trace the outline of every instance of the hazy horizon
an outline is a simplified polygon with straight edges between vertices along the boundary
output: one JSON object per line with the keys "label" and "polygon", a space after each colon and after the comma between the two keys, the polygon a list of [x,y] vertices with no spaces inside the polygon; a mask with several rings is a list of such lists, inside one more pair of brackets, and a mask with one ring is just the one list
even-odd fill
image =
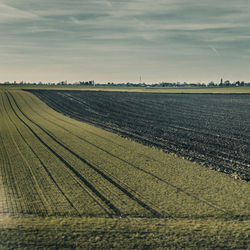
{"label": "hazy horizon", "polygon": [[113,82],[139,82],[139,77],[142,76],[142,82],[150,83],[163,82],[219,82],[221,78],[225,80],[250,82],[249,70],[250,60],[250,34],[249,30],[250,16],[250,2],[246,0],[197,1],[171,0],[158,0],[154,1],[144,0],[127,1],[123,0],[63,0],[59,1],[53,0],[36,1],[28,0],[0,0],[0,30],[1,34],[0,47],[1,60],[0,65],[1,72],[0,81],[55,82],[66,80],[70,82],[93,80],[100,83]]}

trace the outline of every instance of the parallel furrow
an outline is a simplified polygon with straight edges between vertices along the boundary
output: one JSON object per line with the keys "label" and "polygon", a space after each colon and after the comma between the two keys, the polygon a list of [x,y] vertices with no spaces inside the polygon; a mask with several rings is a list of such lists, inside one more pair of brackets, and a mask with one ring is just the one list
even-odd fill
{"label": "parallel furrow", "polygon": [[[43,118],[42,119],[47,121],[52,124],[53,124],[57,127],[59,127],[74,137],[78,138],[79,140],[84,142],[101,151],[108,155],[109,157],[117,159],[121,162],[122,162],[129,166],[133,168],[144,172],[145,173],[147,173],[147,171],[143,171],[144,170],[140,168],[117,156],[109,152],[103,148],[97,145],[78,135],[73,133],[69,130],[57,123],[52,121],[52,120],[47,118],[48,116],[49,118],[50,114],[46,112],[46,118],[42,113],[39,115]],[[151,203],[151,206],[153,206],[156,208],[155,204],[148,200],[135,190],[133,189],[125,183],[121,181],[121,180],[117,178],[109,172],[104,169],[101,170],[108,175],[114,180],[115,180],[120,183],[124,186],[125,186],[127,190],[129,190],[134,193],[142,199],[146,201],[147,203]],[[34,109],[31,107],[29,108],[35,113]],[[27,104],[26,100],[22,100],[26,103]],[[60,119],[63,121],[65,120]],[[152,173],[151,176],[153,176]]]}
{"label": "parallel furrow", "polygon": [[[222,96],[225,106],[220,106],[216,108],[220,103],[218,97],[207,95],[209,99],[214,101],[214,106],[210,106],[207,101],[203,103],[200,95],[181,95],[141,94],[135,103],[135,99],[136,94],[118,93],[115,95],[111,93],[93,93],[65,91],[55,91],[53,96],[55,100],[52,100],[49,91],[44,91],[37,93],[35,90],[35,93],[50,104],[51,103],[52,107],[66,114],[79,120],[84,120],[89,123],[117,133],[123,136],[131,138],[146,145],[155,146],[162,149],[167,152],[173,153],[199,163],[230,174],[236,172],[244,179],[248,180],[249,176],[247,169],[249,168],[249,160],[247,148],[249,144],[248,128],[249,120],[245,118],[246,111],[242,111],[233,107],[234,103],[244,104],[243,107],[250,108],[246,98],[240,99],[236,96],[232,97],[233,101],[229,101],[226,97]],[[228,114],[234,121],[232,126],[228,127]],[[102,113],[103,110],[104,117],[100,119],[96,113]],[[91,113],[85,102],[95,111]],[[67,99],[66,105],[62,106],[63,99]],[[195,103],[200,105],[199,109],[194,108]],[[119,99],[118,103],[114,106],[114,101]],[[71,111],[67,109],[67,103],[72,105],[68,107]],[[178,104],[183,108],[174,107]],[[141,107],[135,110],[135,105]],[[126,122],[122,119],[127,116]],[[136,112],[131,114],[131,109]],[[109,114],[105,111],[109,109]],[[137,121],[136,125],[133,120]]]}
{"label": "parallel furrow", "polygon": [[[8,207],[10,214],[15,215],[21,212],[21,213],[25,213],[26,211],[25,201],[22,198],[22,193],[20,189],[18,184],[16,172],[14,168],[9,166],[12,166],[11,161],[12,157],[10,155],[9,149],[8,147],[9,143],[9,139],[8,134],[4,132],[5,133],[0,133],[1,139],[1,147],[2,155],[4,156],[1,160],[3,164],[1,164],[2,175],[3,179],[3,183],[6,188],[6,194],[8,205]],[[4,119],[0,122],[6,127],[5,121],[5,117],[2,118]],[[1,95],[1,101],[2,105],[1,105],[3,108],[3,95]]]}
{"label": "parallel furrow", "polygon": [[[111,128],[103,123],[99,123],[98,121],[93,121],[89,120],[85,122],[92,124],[97,125],[109,131],[117,133],[122,136],[130,138],[140,143],[164,149],[164,151],[169,153],[173,153],[179,156],[183,156],[191,160],[195,160],[202,163],[204,165],[210,167],[214,165],[215,153],[217,158],[216,166],[213,168],[218,169],[225,170],[229,173],[234,173],[234,168],[225,165],[226,161],[230,166],[232,161],[232,160],[227,157],[225,153],[223,158],[223,152],[219,152],[221,156],[218,155],[218,151],[215,151],[208,153],[208,150],[199,153],[194,155],[194,151],[192,149],[190,152],[187,150],[180,152],[179,147],[185,148],[193,144],[187,143],[183,143],[175,139],[181,135],[176,134],[175,138],[173,133],[174,132],[169,132],[170,135],[167,141],[161,138],[158,138],[157,141],[153,138],[144,135],[140,135],[136,132],[120,128]],[[79,120],[82,120],[82,116],[72,110],[68,109],[68,106],[61,106],[60,103],[56,102],[45,94],[46,97],[49,102],[53,103],[52,107],[57,107],[69,116],[72,117],[72,113],[74,117]],[[241,162],[237,162],[238,166],[237,172],[242,174],[246,173],[244,167],[248,167],[248,163]],[[203,140],[199,141],[196,140],[197,143],[204,145]],[[240,165],[244,166],[242,170],[240,170]],[[202,155],[205,153],[207,158]],[[168,129],[171,128],[168,124]],[[202,149],[199,147],[199,151]],[[215,144],[212,145],[214,148]],[[171,140],[172,136],[174,138]],[[211,152],[211,146],[210,149]]]}

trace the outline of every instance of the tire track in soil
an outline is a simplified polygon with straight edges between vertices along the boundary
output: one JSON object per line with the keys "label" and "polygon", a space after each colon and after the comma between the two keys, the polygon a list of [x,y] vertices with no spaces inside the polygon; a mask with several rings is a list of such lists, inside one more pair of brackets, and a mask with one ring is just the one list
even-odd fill
{"label": "tire track in soil", "polygon": [[[89,133],[95,136],[103,139],[103,140],[111,143],[122,149],[129,150],[129,148],[125,148],[125,147],[115,142],[108,138],[95,133],[89,130],[88,129],[88,133]],[[151,160],[152,159],[157,162],[160,163],[164,163],[160,161],[159,160],[152,157],[152,158],[142,153],[139,153],[137,154]],[[65,120],[58,117],[57,118],[58,120],[63,121],[63,122],[71,125],[77,128],[80,128],[76,124]],[[86,123],[93,126],[98,127],[96,124],[93,124],[89,122],[85,121],[84,122]],[[50,108],[54,110],[54,111],[59,113],[62,114],[62,113],[58,111],[57,111],[51,106],[46,103]],[[53,102],[54,101],[50,99],[51,103],[54,103],[54,106],[57,106],[57,103]],[[124,136],[122,136],[120,133],[120,137],[121,136],[125,138],[129,138]],[[63,114],[66,117],[70,117],[65,114]],[[76,118],[70,118],[78,121],[80,120],[74,119]],[[45,111],[47,114],[52,115],[46,111]],[[113,132],[113,131],[106,129],[107,130]],[[83,121],[79,121],[81,122],[83,122]],[[129,151],[132,152],[134,151]]]}
{"label": "tire track in soil", "polygon": [[[131,193],[99,169],[81,157],[59,141],[52,135],[38,124],[24,114],[17,103],[16,102],[12,94],[10,92],[9,94],[12,98],[15,104],[24,117],[39,128],[46,134],[50,137],[57,143],[81,161],[100,175],[105,179],[112,184],[126,195],[131,199],[138,203],[140,206],[149,211],[150,211],[153,216],[157,218],[163,218],[163,215],[162,215],[157,211],[139,199],[137,198]],[[19,118],[21,120],[27,125],[34,135],[42,141],[42,143],[57,155],[57,157],[60,157],[64,162],[68,164],[68,166],[79,178],[83,178],[83,181],[87,183],[86,184],[90,185],[90,189],[91,189],[95,190],[103,201],[108,205],[112,207],[112,209],[115,213],[117,215],[122,218],[122,213],[109,201],[110,205],[105,202],[107,202],[106,198],[99,193],[85,178],[81,176],[79,172],[76,170],[67,162],[51,148],[37,135],[35,133],[29,125],[28,125],[16,114]]]}
{"label": "tire track in soil", "polygon": [[[87,187],[99,198],[110,208],[110,210],[114,212],[116,216],[122,217],[122,214],[118,208],[117,208],[107,199],[90,183],[76,170],[61,156],[56,152],[36,134],[32,128],[18,115],[14,109],[8,96],[7,96],[9,103],[12,109],[16,116],[31,132],[45,147],[51,151],[54,156],[60,160],[69,170],[75,174],[81,182],[85,184],[86,188]],[[97,204],[102,208],[109,217],[112,217],[112,214],[107,211],[99,202],[94,199]],[[12,97],[14,101],[15,103],[15,99]],[[9,94],[12,96],[10,93]]]}
{"label": "tire track in soil", "polygon": [[[0,216],[4,215],[2,214],[10,214],[10,209],[12,206],[10,201],[8,201],[7,194],[7,188],[5,188],[9,185],[4,185],[4,176],[6,180],[6,175],[4,165],[6,165],[6,161],[8,161],[8,159],[6,159],[6,154],[4,153],[3,146],[3,140],[1,132],[0,134],[0,145],[2,145],[2,147],[0,149],[0,160],[2,165],[0,165]],[[0,120],[3,120],[3,109],[0,109]],[[0,89],[0,98],[2,101],[2,92]],[[1,103],[0,102],[0,107],[2,107]],[[1,130],[1,125],[0,127],[0,132]],[[0,218],[0,222],[1,221],[1,217]]]}
{"label": "tire track in soil", "polygon": [[[13,168],[5,167],[4,169],[6,180],[5,178],[5,183],[8,188],[7,189],[8,198],[7,199],[9,205],[10,203],[9,208],[8,206],[11,215],[15,215],[19,213],[20,212],[25,213],[26,210],[25,201],[21,202],[18,202],[22,196],[22,192],[21,192],[19,187],[16,183],[16,179],[15,175],[13,171]],[[6,156],[7,166],[11,166],[10,158],[8,150],[4,142],[4,139],[1,134],[0,135],[2,139],[2,145],[3,145],[1,149],[4,151],[4,155]],[[1,100],[2,104],[4,104],[3,97],[3,93],[1,96]]]}
{"label": "tire track in soil", "polygon": [[[39,202],[43,205],[44,211],[42,211],[41,215],[48,215],[49,210],[53,210],[52,209],[46,198],[44,193],[41,188],[34,173],[30,164],[27,160],[25,156],[13,137],[12,133],[10,133],[10,136],[19,154],[23,160],[23,161],[27,167],[27,169],[30,175],[36,191],[37,195],[39,198]],[[9,119],[16,129],[16,125],[13,122],[8,113],[5,105],[3,101],[3,105],[6,113]]]}
{"label": "tire track in soil", "polygon": [[46,166],[33,149],[24,137],[21,132],[16,125],[6,110],[6,109],[5,105],[4,108],[12,124],[13,124],[21,138],[36,157],[41,165],[44,169],[47,174],[53,183],[58,189],[63,196],[73,209],[76,211],[79,216],[80,214],[79,212],[73,204],[69,199],[67,196],[56,182],[52,175]]}
{"label": "tire track in soil", "polygon": [[[53,124],[57,126],[66,131],[72,135],[83,141],[96,148],[119,160],[133,168],[134,168],[146,174],[147,174],[156,179],[173,188],[179,192],[180,192],[192,198],[193,199],[202,203],[217,210],[222,212],[227,213],[227,211],[215,205],[208,201],[201,199],[201,198],[194,195],[167,181],[154,174],[135,165],[115,155],[100,147],[80,136],[76,135],[69,130],[58,124],[50,120],[43,116],[43,120],[44,119]],[[141,196],[143,199],[143,196],[142,196],[134,190],[129,187],[124,183],[122,184],[125,185],[139,196]],[[34,110],[30,107],[33,111],[34,113]],[[50,115],[47,111],[46,113]],[[61,119],[59,119],[63,121],[65,120]],[[118,181],[120,181],[119,178]],[[76,124],[71,124],[74,125]]]}

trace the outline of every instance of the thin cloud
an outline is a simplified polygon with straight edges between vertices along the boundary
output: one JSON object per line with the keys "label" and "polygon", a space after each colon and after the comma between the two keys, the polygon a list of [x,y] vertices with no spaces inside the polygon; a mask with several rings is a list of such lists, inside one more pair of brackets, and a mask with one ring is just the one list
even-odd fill
{"label": "thin cloud", "polygon": [[113,5],[111,1],[107,0],[103,0],[103,1],[107,6],[112,7],[113,7]]}
{"label": "thin cloud", "polygon": [[[219,1],[215,0],[205,1],[187,0],[91,0],[45,0],[41,1],[27,0],[0,0],[0,32],[1,36],[0,45],[0,56],[5,55],[0,65],[10,64],[17,58],[24,61],[19,65],[28,75],[29,69],[33,67],[32,59],[36,58],[36,64],[52,66],[52,57],[54,63],[62,64],[62,57],[66,62],[70,62],[70,68],[76,68],[75,73],[79,69],[78,75],[81,75],[81,60],[84,65],[88,59],[88,68],[93,70],[99,80],[117,81],[120,75],[127,76],[127,81],[134,80],[128,77],[138,70],[143,73],[145,69],[155,81],[166,76],[165,72],[168,67],[171,69],[165,80],[173,80],[182,72],[183,81],[195,81],[195,74],[198,74],[197,78],[205,77],[206,73],[210,70],[210,76],[219,71],[217,67],[224,72],[231,72],[230,67],[234,66],[235,70],[243,70],[242,64],[249,65],[249,61],[242,60],[243,56],[249,52],[249,40],[250,6],[246,0],[223,0]],[[213,55],[220,56],[221,65],[215,67],[217,58]],[[125,70],[117,71],[115,76],[113,68],[127,69]],[[65,69],[70,79],[73,73]],[[228,61],[231,63],[227,69]],[[43,75],[47,75],[45,70]],[[0,77],[4,77],[4,72]],[[105,78],[110,75],[110,79]]]}
{"label": "thin cloud", "polygon": [[212,46],[209,46],[210,49],[218,56],[220,56],[220,54],[216,48]]}
{"label": "thin cloud", "polygon": [[0,3],[0,14],[1,12],[0,18],[0,22],[14,22],[18,20],[23,20],[34,19],[38,17],[38,16],[30,12],[21,10],[13,7],[6,4]]}

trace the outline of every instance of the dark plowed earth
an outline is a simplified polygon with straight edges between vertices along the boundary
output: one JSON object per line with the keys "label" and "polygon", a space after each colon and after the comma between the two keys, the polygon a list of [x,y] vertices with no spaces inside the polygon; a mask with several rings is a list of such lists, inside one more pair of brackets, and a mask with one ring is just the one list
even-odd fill
{"label": "dark plowed earth", "polygon": [[73,118],[78,120],[87,122],[119,134],[150,146],[155,146],[162,149],[167,152],[173,153],[226,173],[232,174],[235,173],[241,178],[249,182],[250,178],[250,95],[246,94],[174,94],[152,93],[136,93],[116,92],[53,90],[29,90],[55,110]]}

